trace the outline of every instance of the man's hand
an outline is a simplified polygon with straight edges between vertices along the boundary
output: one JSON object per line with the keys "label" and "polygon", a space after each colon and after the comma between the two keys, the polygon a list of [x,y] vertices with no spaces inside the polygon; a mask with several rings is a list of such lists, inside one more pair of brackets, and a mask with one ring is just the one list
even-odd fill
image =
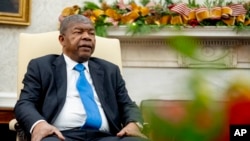
{"label": "man's hand", "polygon": [[61,132],[55,127],[49,124],[45,121],[41,121],[43,122],[39,122],[34,128],[32,134],[31,141],[41,141],[43,138],[48,136],[51,135],[55,134],[60,140],[64,141],[65,139]]}
{"label": "man's hand", "polygon": [[144,138],[148,138],[143,134],[142,134],[139,128],[136,124],[135,122],[131,122],[125,126],[118,134],[117,132],[117,136],[121,137],[124,136],[135,136]]}

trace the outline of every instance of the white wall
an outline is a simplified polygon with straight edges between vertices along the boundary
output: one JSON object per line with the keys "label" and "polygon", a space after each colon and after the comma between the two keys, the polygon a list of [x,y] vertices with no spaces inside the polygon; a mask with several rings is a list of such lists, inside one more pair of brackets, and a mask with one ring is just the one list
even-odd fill
{"label": "white wall", "polygon": [[[193,69],[184,69],[168,68],[170,69],[162,68],[126,68],[124,72],[125,76],[124,76],[127,83],[127,87],[133,99],[138,103],[144,99],[191,99],[193,96],[191,92],[194,88],[189,85],[189,81],[192,76],[197,77],[197,70]],[[249,81],[250,79],[250,69],[239,69],[241,70],[230,69],[226,70],[222,69],[223,70],[212,70],[207,72],[199,70],[198,73],[201,73],[205,81],[202,81],[205,86],[209,91],[205,91],[215,99],[219,100],[223,99],[225,95],[224,95],[226,90],[231,83],[238,79],[242,78]]]}

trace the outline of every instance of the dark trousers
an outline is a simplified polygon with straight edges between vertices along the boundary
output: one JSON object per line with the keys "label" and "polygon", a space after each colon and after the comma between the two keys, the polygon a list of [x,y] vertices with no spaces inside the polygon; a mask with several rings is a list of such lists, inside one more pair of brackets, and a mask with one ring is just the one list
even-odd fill
{"label": "dark trousers", "polygon": [[[123,137],[119,137],[112,135],[109,133],[93,130],[87,130],[77,129],[73,129],[75,130],[71,130],[61,131],[64,136],[66,140],[64,141],[149,141],[149,140],[137,137],[129,137],[127,136]],[[42,141],[61,141],[56,137],[58,136],[52,135],[54,136],[50,136],[43,139]]]}

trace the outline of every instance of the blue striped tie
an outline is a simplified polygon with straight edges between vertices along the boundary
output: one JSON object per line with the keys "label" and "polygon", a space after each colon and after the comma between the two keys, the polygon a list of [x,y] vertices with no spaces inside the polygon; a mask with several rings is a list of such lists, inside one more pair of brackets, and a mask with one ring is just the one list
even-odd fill
{"label": "blue striped tie", "polygon": [[74,68],[74,70],[78,71],[80,74],[80,75],[77,81],[77,85],[76,86],[80,94],[81,99],[85,109],[86,113],[87,116],[86,121],[82,128],[87,129],[99,129],[101,125],[102,122],[99,110],[98,111],[98,107],[94,99],[94,94],[90,84],[88,82],[85,76],[84,72],[85,68],[83,64],[77,64]]}

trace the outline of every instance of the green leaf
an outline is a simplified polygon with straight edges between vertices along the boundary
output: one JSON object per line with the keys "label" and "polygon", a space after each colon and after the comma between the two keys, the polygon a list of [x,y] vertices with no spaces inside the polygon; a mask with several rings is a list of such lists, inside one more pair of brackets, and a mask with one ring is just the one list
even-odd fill
{"label": "green leaf", "polygon": [[101,9],[98,5],[93,2],[85,1],[84,4],[83,10],[88,10]]}
{"label": "green leaf", "polygon": [[107,26],[103,25],[105,26],[95,26],[96,32],[97,37],[98,36],[105,37],[107,36]]}
{"label": "green leaf", "polygon": [[167,42],[168,40],[170,46],[178,52],[182,54],[191,58],[195,58],[197,51],[197,47],[198,47],[196,43],[197,43],[196,39],[194,37],[186,36],[174,36],[167,39]]}
{"label": "green leaf", "polygon": [[143,6],[147,5],[150,1],[151,0],[140,0],[140,1]]}

